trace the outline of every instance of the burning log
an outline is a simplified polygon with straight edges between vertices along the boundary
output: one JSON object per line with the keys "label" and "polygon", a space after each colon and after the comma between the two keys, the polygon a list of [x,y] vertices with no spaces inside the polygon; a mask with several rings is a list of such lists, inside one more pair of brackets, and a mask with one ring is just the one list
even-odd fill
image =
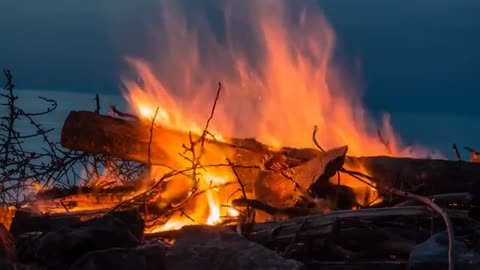
{"label": "burning log", "polygon": [[[150,162],[152,165],[171,166],[179,165],[175,160],[176,152],[172,155],[171,151],[179,151],[189,140],[189,134],[179,131],[156,126],[150,143],[150,126],[144,123],[125,120],[108,116],[99,115],[93,112],[81,111],[72,111],[65,120],[61,135],[61,145],[69,149],[93,153],[103,154],[144,163],[148,163],[148,149],[151,148]],[[205,148],[216,156],[221,153],[236,164],[244,166],[258,166],[266,154],[274,153],[271,147],[262,144],[252,139],[233,139],[228,142],[223,142],[212,139],[205,139]],[[310,159],[319,152],[311,149],[303,149],[285,148],[281,151],[288,156],[288,163],[292,166]],[[209,160],[210,155],[206,153],[205,159]],[[225,163],[225,160],[219,160],[218,163]],[[195,135],[192,135],[193,139],[199,138]]]}
{"label": "burning log", "polygon": [[[338,224],[343,220],[349,220],[353,219],[367,221],[366,220],[387,218],[393,222],[395,217],[405,218],[406,217],[415,217],[430,218],[435,214],[427,208],[422,206],[414,206],[412,207],[378,208],[338,211],[327,214],[320,214],[304,216],[282,221],[275,221],[252,224],[246,224],[242,226],[241,231],[247,235],[248,239],[265,245],[286,245],[294,240],[305,240],[317,237],[321,237],[338,232]],[[152,238],[159,237],[167,239],[177,239],[179,231],[167,231],[163,232],[145,234],[145,238]]]}
{"label": "burning log", "polygon": [[91,216],[83,212],[73,214],[67,213],[63,213],[56,215],[41,215],[30,210],[18,209],[16,212],[11,224],[10,231],[14,236],[17,236],[27,232],[43,232],[50,231],[69,225],[79,222],[83,218]]}
{"label": "burning log", "polygon": [[[14,236],[18,236],[24,233],[31,232],[45,232],[54,231],[66,226],[70,226],[77,223],[104,216],[109,213],[108,208],[94,210],[90,210],[70,212],[66,212],[47,214],[42,214],[35,212],[27,208],[17,210],[13,219],[10,231]],[[138,235],[143,234],[143,221],[141,224],[141,228],[137,226],[141,223],[131,213],[136,213],[136,211],[130,210],[112,213],[112,214],[118,218],[125,220],[129,225],[133,226],[137,225],[134,232]]]}
{"label": "burning log", "polygon": [[287,244],[294,240],[305,240],[320,237],[325,237],[339,232],[339,226],[342,221],[350,221],[354,219],[359,221],[384,220],[388,219],[392,222],[397,218],[419,217],[426,218],[434,216],[434,213],[425,207],[400,207],[396,208],[375,208],[356,210],[335,211],[329,214],[322,214],[306,216],[279,222],[274,222],[254,224],[249,233],[248,238],[253,241],[268,245],[275,244],[273,245]]}
{"label": "burning log", "polygon": [[[72,111],[65,121],[62,131],[61,142],[64,147],[74,150],[110,155],[128,160],[132,160],[147,163],[149,159],[147,150],[151,147],[150,163],[154,165],[173,166],[178,165],[178,152],[184,143],[189,142],[189,135],[183,132],[162,127],[155,127],[150,145],[150,126],[144,123],[129,121],[112,117],[99,115],[93,112],[79,111]],[[477,182],[480,171],[480,164],[460,161],[386,157],[388,156],[370,157],[355,157],[347,156],[345,160],[345,167],[356,168],[360,167],[366,169],[371,177],[384,186],[389,186],[423,195],[471,191],[472,185]],[[251,139],[231,139],[223,142],[206,138],[204,158],[213,164],[225,164],[224,158],[228,158],[238,167],[237,171],[242,179],[257,179],[260,170],[259,165],[263,164],[265,156],[284,156],[286,167],[294,168],[301,165],[322,155],[319,151],[314,149],[299,149],[286,147],[278,150]],[[303,173],[307,175],[318,175],[319,168],[312,167],[308,169],[318,171]]]}

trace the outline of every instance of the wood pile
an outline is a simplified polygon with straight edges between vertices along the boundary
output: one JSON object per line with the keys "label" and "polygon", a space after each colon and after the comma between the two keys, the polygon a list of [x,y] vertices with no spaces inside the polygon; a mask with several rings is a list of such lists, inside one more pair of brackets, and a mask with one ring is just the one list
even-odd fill
{"label": "wood pile", "polygon": [[[147,188],[143,185],[105,187],[59,188],[39,193],[37,199],[53,209],[64,208],[57,213],[39,213],[38,209],[28,208],[18,209],[8,231],[3,232],[5,254],[12,254],[12,241],[15,256],[4,256],[5,267],[36,269],[279,269],[454,269],[478,269],[480,265],[480,216],[478,210],[480,194],[480,163],[457,161],[387,157],[355,157],[347,155],[348,146],[329,150],[285,148],[275,149],[251,139],[226,139],[221,141],[156,126],[154,130],[146,123],[81,111],[70,113],[63,126],[61,141],[64,147],[74,150],[107,155],[157,166],[176,166],[170,155],[172,144],[181,147],[189,142],[200,142],[205,151],[203,157],[213,164],[200,164],[208,170],[208,166],[225,166],[234,170],[245,195],[234,200],[233,205],[242,209],[249,209],[257,214],[270,217],[269,221],[256,222],[255,215],[248,211],[242,213],[236,220],[215,226],[195,225],[172,231],[144,233],[146,227],[150,226],[152,217],[166,221],[171,213],[180,210],[172,205],[161,206],[154,200],[163,188],[161,178],[149,183]],[[355,201],[355,191],[342,181],[357,181],[376,191],[382,200],[375,204]],[[74,211],[84,200],[107,206]],[[289,201],[275,191],[274,186],[281,186],[293,196]],[[354,170],[360,166],[368,172]]]}

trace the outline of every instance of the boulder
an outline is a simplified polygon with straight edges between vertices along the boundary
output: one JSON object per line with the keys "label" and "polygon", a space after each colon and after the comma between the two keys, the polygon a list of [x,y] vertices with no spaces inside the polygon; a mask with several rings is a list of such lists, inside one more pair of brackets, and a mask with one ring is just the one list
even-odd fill
{"label": "boulder", "polygon": [[45,234],[41,232],[29,232],[21,234],[17,237],[15,242],[16,248],[16,255],[19,262],[26,263],[35,263],[37,259],[38,255],[38,251],[42,243],[42,238]]}
{"label": "boulder", "polygon": [[160,243],[156,244],[148,244],[133,248],[115,248],[95,251],[87,253],[72,264],[68,270],[102,270],[106,269],[125,270],[129,270],[133,269],[138,270],[160,270],[165,269],[165,256],[166,246]]}
{"label": "boulder", "polygon": [[302,263],[284,258],[272,251],[239,235],[231,229],[207,226],[188,226],[182,228],[175,243],[172,248],[167,251],[166,262],[166,266],[167,270],[220,269],[237,270],[241,269],[256,270],[267,270],[271,269],[282,270],[305,269]]}
{"label": "boulder", "polygon": [[106,215],[102,217],[69,225],[54,231],[43,233],[31,233],[17,237],[17,245],[20,249],[17,251],[18,259],[22,262],[27,263],[36,262],[53,270],[58,269],[63,269],[81,256],[92,251],[114,248],[129,248],[137,246],[140,242],[140,237],[143,237],[143,228],[140,234],[137,225],[128,224],[124,221],[125,216],[120,217],[113,215]]}
{"label": "boulder", "polygon": [[[409,256],[408,269],[412,270],[415,269],[447,269],[448,265],[448,236],[447,232],[442,232],[435,234],[426,241],[414,247]],[[461,241],[461,237],[457,237],[453,245],[453,254],[455,266],[456,269],[480,269],[480,254],[476,251],[468,247],[465,242]]]}

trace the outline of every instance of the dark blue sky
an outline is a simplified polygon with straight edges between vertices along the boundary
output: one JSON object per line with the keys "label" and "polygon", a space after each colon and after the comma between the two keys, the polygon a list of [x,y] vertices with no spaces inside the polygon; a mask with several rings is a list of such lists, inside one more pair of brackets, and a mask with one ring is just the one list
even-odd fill
{"label": "dark blue sky", "polygon": [[[406,112],[412,115],[416,114],[480,116],[480,0],[411,0],[407,1],[393,0],[319,0],[320,4],[336,32],[342,49],[342,56],[350,61],[360,60],[363,74],[363,86],[367,107],[374,112]],[[124,54],[146,56],[152,48],[147,35],[148,25],[154,24],[160,14],[158,0],[89,0],[85,1],[53,0],[32,1],[24,0],[0,0],[0,68],[11,68],[17,79],[17,86],[21,88],[73,91],[116,92],[120,81],[120,76],[127,68],[123,60]],[[212,3],[218,0],[199,1],[185,0],[193,11],[199,8],[200,3]],[[413,128],[402,126],[404,130]]]}

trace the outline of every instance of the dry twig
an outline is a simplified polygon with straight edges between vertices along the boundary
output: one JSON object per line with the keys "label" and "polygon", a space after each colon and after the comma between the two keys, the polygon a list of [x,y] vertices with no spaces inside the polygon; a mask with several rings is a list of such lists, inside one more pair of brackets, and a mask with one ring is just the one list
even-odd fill
{"label": "dry twig", "polygon": [[100,99],[98,93],[97,93],[95,98],[96,104],[96,108],[95,112],[98,114],[99,114],[101,109],[100,104]]}
{"label": "dry twig", "polygon": [[[201,136],[195,139],[191,131],[189,134],[189,145],[182,144],[184,151],[180,154],[183,158],[191,163],[189,167],[179,170],[172,169],[170,172],[166,173],[151,186],[147,189],[123,201],[112,208],[109,212],[113,212],[130,203],[149,196],[149,194],[155,192],[162,182],[170,178],[180,175],[185,175],[189,174],[194,184],[192,189],[184,200],[174,206],[172,205],[168,206],[164,214],[171,213],[175,211],[181,211],[181,215],[191,219],[185,211],[188,204],[191,199],[205,192],[205,190],[198,190],[198,174],[197,170],[201,168],[206,170],[206,167],[214,167],[227,166],[232,167],[232,164],[219,164],[204,166],[201,163],[201,159],[204,152],[205,140],[206,136],[213,136],[208,130],[210,123],[213,118],[215,110],[222,88],[221,82],[219,83],[214,102],[210,113]],[[152,121],[150,133],[150,138],[148,150],[149,161],[150,159],[150,146],[152,142],[153,130],[155,119],[158,112],[158,107]],[[120,114],[124,116],[132,117],[131,115],[123,113]],[[113,107],[114,110],[118,115],[120,112]],[[190,153],[190,157],[186,155]]]}
{"label": "dry twig", "polygon": [[[379,184],[370,176],[362,173],[341,168],[339,171],[348,174],[358,180],[373,188],[381,191],[385,193],[389,193],[409,199],[412,199],[423,204],[427,206],[439,214],[443,219],[446,225],[448,236],[449,241],[448,248],[448,270],[454,270],[453,248],[454,238],[453,225],[447,213],[433,201],[423,196],[418,195],[400,190],[393,187],[386,187]],[[317,146],[322,151],[324,151],[318,143],[314,135],[314,141]],[[474,149],[465,147],[466,149],[476,153]]]}
{"label": "dry twig", "polygon": [[[242,198],[245,200],[247,200],[246,192],[245,190],[245,186],[241,180],[235,168],[235,166],[228,158],[227,161],[231,168],[236,178],[238,184],[239,184],[242,194]],[[253,214],[251,211],[250,206],[247,202],[246,207],[246,212],[245,216],[246,218],[246,222],[248,223],[253,221],[252,218]]]}
{"label": "dry twig", "polygon": [[314,128],[312,136],[313,141],[316,146],[321,152],[325,152],[325,151],[318,142],[316,138],[316,135],[318,131],[318,126],[315,125]]}
{"label": "dry twig", "polygon": [[471,161],[474,162],[478,162],[480,159],[479,157],[480,153],[474,149],[468,146],[463,147],[468,151],[471,152]]}
{"label": "dry twig", "polygon": [[388,154],[392,154],[392,153],[389,142],[384,138],[380,130],[377,130],[377,134],[380,141],[385,147],[386,149]]}
{"label": "dry twig", "polygon": [[462,159],[456,144],[453,144],[452,147],[453,151],[454,150],[457,160],[461,161]]}
{"label": "dry twig", "polygon": [[433,201],[426,197],[407,192],[391,187],[385,187],[377,183],[377,185],[373,185],[365,181],[364,179],[375,182],[373,178],[367,175],[360,172],[351,171],[343,168],[342,167],[341,171],[350,175],[360,181],[381,191],[385,193],[389,193],[409,199],[412,199],[423,204],[427,206],[439,214],[443,219],[446,225],[448,236],[449,241],[448,248],[448,270],[454,270],[453,248],[454,238],[453,225],[447,213]]}

